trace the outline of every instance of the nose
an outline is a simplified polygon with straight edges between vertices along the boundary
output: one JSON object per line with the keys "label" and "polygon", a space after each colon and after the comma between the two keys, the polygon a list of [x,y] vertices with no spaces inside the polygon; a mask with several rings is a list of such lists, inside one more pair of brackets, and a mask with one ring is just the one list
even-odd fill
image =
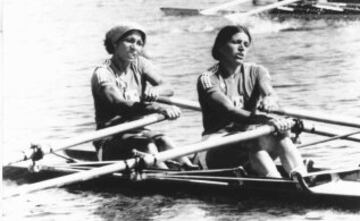
{"label": "nose", "polygon": [[130,47],[132,50],[136,49],[136,43],[132,43],[131,42]]}
{"label": "nose", "polygon": [[242,51],[245,50],[246,47],[244,43],[240,43],[239,45],[239,49]]}

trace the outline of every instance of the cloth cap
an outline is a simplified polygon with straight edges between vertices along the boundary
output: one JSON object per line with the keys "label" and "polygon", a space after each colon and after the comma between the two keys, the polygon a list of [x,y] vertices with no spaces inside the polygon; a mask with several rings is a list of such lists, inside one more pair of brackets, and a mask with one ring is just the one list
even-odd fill
{"label": "cloth cap", "polygon": [[112,44],[116,44],[119,39],[124,36],[127,32],[137,30],[135,31],[139,31],[141,33],[142,39],[144,42],[145,44],[146,36],[144,29],[139,24],[130,22],[126,22],[128,23],[123,23],[110,29],[106,34],[106,39],[107,39],[111,40]]}

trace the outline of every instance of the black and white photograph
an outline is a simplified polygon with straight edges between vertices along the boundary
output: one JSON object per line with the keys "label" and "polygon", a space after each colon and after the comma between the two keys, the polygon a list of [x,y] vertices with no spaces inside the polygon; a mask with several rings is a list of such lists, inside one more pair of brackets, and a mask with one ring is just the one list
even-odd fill
{"label": "black and white photograph", "polygon": [[61,221],[65,220],[112,221],[124,220],[165,221],[256,221],[339,220],[354,221],[360,218],[360,0],[79,0],[3,0],[0,4],[0,55],[0,130],[2,174],[1,198],[1,221]]}

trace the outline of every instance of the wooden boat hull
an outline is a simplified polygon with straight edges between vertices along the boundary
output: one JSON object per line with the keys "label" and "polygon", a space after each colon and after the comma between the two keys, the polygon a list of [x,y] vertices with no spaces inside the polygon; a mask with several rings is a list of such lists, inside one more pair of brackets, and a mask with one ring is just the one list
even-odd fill
{"label": "wooden boat hull", "polygon": [[[345,200],[355,200],[360,206],[360,168],[355,168],[336,170],[328,170],[321,168],[311,168],[312,176],[306,177],[296,176],[295,179],[286,178],[282,179],[274,179],[260,178],[253,176],[244,174],[244,170],[240,168],[224,169],[226,170],[186,171],[172,170],[168,171],[154,170],[142,170],[141,173],[116,173],[79,184],[73,186],[102,191],[120,191],[125,188],[126,189],[133,188],[141,192],[152,192],[156,191],[165,192],[169,191],[198,192],[222,192],[235,193],[239,196],[254,195],[284,197],[295,197],[329,198]],[[61,164],[64,166],[43,166],[39,172],[35,173],[29,172],[27,166],[30,162],[9,166],[3,167],[3,178],[13,180],[19,184],[31,183],[68,174],[93,168],[92,161],[88,161],[89,165],[83,163],[82,165],[76,164],[69,166],[69,164]],[[94,159],[94,152],[88,151],[76,151],[73,150],[65,152],[72,157],[76,156],[90,159]],[[279,166],[280,173],[283,169]]]}

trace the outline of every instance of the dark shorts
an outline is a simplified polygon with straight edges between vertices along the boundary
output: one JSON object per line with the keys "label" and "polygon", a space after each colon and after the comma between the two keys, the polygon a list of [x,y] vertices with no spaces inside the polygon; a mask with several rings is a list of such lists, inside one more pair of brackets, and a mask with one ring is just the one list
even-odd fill
{"label": "dark shorts", "polygon": [[[249,161],[249,154],[257,152],[261,150],[267,150],[271,157],[275,159],[279,154],[276,148],[278,140],[288,135],[278,135],[276,136],[270,135],[266,136],[262,136],[262,137],[241,142],[208,150],[207,152],[203,152],[198,155],[197,163],[201,163],[199,165],[205,169],[228,168],[242,166],[246,165]],[[231,131],[226,132],[222,131],[222,132],[210,134],[203,137],[203,140],[211,139],[215,139],[233,134],[242,131]],[[257,125],[249,125],[245,130],[252,130],[262,125],[255,124]]]}
{"label": "dark shorts", "polygon": [[[256,146],[257,139],[240,142],[234,144],[218,147],[198,154],[197,162],[202,168],[207,169],[230,168],[241,166],[246,164],[249,160],[249,153],[252,146]],[[203,136],[203,140],[214,139],[226,136],[243,131],[251,130],[256,128],[261,125],[248,125],[243,128],[234,130],[224,130],[214,133]]]}
{"label": "dark shorts", "polygon": [[102,155],[101,153],[102,158],[98,160],[114,160],[127,159],[133,157],[133,148],[143,152],[147,152],[147,147],[149,143],[156,143],[158,139],[160,139],[163,135],[163,134],[156,132],[150,130],[145,128],[138,129],[129,131],[102,139],[93,143],[98,153],[101,149]]}

